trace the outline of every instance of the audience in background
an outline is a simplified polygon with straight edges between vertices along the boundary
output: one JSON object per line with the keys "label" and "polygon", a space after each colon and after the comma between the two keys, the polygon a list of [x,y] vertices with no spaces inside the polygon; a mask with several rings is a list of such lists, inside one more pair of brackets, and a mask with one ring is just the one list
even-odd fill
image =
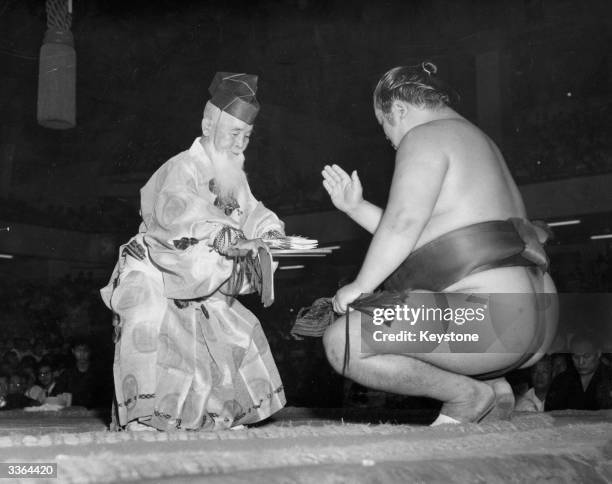
{"label": "audience in background", "polygon": [[0,410],[4,410],[8,403],[6,398],[8,394],[8,383],[9,379],[7,375],[0,373]]}
{"label": "audience in background", "polygon": [[2,410],[8,410],[22,408],[29,406],[37,405],[39,403],[25,395],[26,385],[26,380],[22,374],[18,373],[14,373],[8,377],[8,388],[5,400],[5,404],[2,408]]}
{"label": "audience in background", "polygon": [[47,397],[56,395],[55,389],[56,385],[56,381],[53,367],[50,360],[40,362],[37,373],[37,382],[33,386],[26,390],[26,395],[40,404],[45,403]]}
{"label": "audience in background", "polygon": [[71,393],[71,401],[73,406],[83,406],[89,408],[98,406],[102,407],[111,405],[112,399],[111,395],[105,396],[96,395],[97,385],[100,383],[97,378],[96,372],[92,369],[91,362],[91,351],[89,346],[84,342],[79,341],[73,345],[72,350],[74,361],[62,374],[58,379],[57,393]]}
{"label": "audience in background", "polygon": [[545,409],[550,410],[568,409],[593,410],[612,408],[612,370],[601,362],[602,353],[594,337],[582,335],[575,335],[570,342],[571,359],[573,364],[555,378],[550,387],[546,400]]}
{"label": "audience in background", "polygon": [[567,353],[555,353],[551,355],[552,379],[556,378],[557,376],[567,370],[568,366],[569,366]]}
{"label": "audience in background", "polygon": [[[507,154],[507,163],[517,183],[529,183],[581,176],[586,176],[612,172],[612,140],[607,129],[612,123],[612,105],[608,104],[594,106],[581,106],[579,110],[555,111],[551,110],[535,115],[518,117],[513,134],[505,137],[502,151]],[[75,208],[52,204],[48,205],[28,203],[22,200],[4,199],[0,205],[0,221],[33,224],[85,232],[129,232],[139,221],[138,208],[117,199],[105,198],[92,205]],[[308,179],[301,172],[297,171],[278,178],[263,191],[269,195],[279,193],[273,200],[261,199],[269,206],[279,207],[286,206],[294,213],[306,210],[313,211],[329,208],[326,198],[317,192],[318,178]],[[134,157],[129,160],[123,160],[110,168],[110,175],[143,172],[150,173],[158,167],[162,160],[149,157]]]}
{"label": "audience in background", "polygon": [[546,355],[537,363],[531,367],[530,372],[532,387],[528,390],[516,400],[515,411],[540,412],[544,411],[546,397],[552,381],[552,363],[550,355]]}
{"label": "audience in background", "polygon": [[139,221],[138,208],[117,200],[109,199],[103,199],[95,205],[87,206],[82,206],[78,208],[54,205],[41,206],[21,200],[11,199],[3,199],[0,205],[0,220],[4,223],[15,223],[37,225],[75,231],[96,233],[107,232],[126,232]]}
{"label": "audience in background", "polygon": [[531,183],[550,180],[607,173],[612,172],[612,143],[607,129],[612,123],[612,104],[590,106],[581,106],[580,110],[554,111],[543,112],[531,117],[524,117],[518,120],[513,136],[506,140],[507,162],[517,183]]}

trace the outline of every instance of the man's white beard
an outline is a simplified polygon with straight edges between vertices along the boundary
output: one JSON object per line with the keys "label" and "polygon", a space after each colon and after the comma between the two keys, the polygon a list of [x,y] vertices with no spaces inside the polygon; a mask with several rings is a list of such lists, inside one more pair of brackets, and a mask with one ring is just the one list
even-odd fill
{"label": "man's white beard", "polygon": [[224,152],[216,152],[217,156],[213,159],[213,163],[215,170],[215,185],[217,186],[222,197],[230,196],[237,197],[238,193],[243,189],[247,183],[246,175],[243,169],[245,159],[243,154],[237,156],[228,151]]}

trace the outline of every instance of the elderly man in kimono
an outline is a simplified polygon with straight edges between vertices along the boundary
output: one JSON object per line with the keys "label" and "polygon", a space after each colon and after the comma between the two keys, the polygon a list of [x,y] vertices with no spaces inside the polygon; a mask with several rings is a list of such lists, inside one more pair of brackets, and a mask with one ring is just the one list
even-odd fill
{"label": "elderly man in kimono", "polygon": [[114,312],[116,332],[114,370],[116,419],[119,426],[131,429],[221,429],[261,421],[282,408],[286,402],[281,381],[266,338],[257,318],[234,298],[238,295],[249,293],[261,287],[261,273],[256,254],[267,249],[261,239],[283,236],[284,224],[251,193],[243,168],[244,155],[259,107],[255,96],[257,76],[218,72],[210,87],[211,98],[204,109],[202,132],[189,149],[172,158],[159,168],[141,190],[141,224],[139,234],[121,248],[119,260],[109,283],[101,292],[105,303]]}

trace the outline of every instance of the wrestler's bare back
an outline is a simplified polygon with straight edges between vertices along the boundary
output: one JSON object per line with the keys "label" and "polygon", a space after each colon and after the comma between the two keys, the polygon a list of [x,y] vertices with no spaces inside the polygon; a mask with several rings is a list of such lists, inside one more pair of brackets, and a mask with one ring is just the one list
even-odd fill
{"label": "wrestler's bare back", "polygon": [[[461,117],[437,120],[418,127],[423,136],[435,136],[440,154],[448,159],[448,168],[430,219],[416,242],[415,249],[449,231],[476,223],[491,220],[505,220],[511,217],[526,217],[525,208],[519,191],[511,176],[501,153],[493,141],[477,127]],[[542,275],[536,269],[520,267],[508,267],[489,270],[473,274],[444,289],[449,292],[522,293],[556,293],[553,281],[548,274]],[[544,346],[549,346],[555,329],[551,324],[547,331],[551,336],[547,336]],[[409,142],[418,142],[421,133],[416,132]]]}
{"label": "wrestler's bare back", "polygon": [[511,217],[525,217],[525,209],[517,188],[506,166],[504,159],[492,140],[476,127],[461,117],[438,120],[416,127],[410,135],[410,143],[418,143],[421,136],[433,137],[440,152],[439,156],[447,158],[448,168],[430,219],[416,243],[416,248],[452,230],[479,222],[494,220],[505,220]]}

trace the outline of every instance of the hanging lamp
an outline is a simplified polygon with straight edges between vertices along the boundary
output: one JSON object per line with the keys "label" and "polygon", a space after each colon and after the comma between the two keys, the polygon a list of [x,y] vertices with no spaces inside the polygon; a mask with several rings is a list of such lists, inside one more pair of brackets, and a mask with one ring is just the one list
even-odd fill
{"label": "hanging lamp", "polygon": [[40,52],[37,115],[38,124],[53,129],[68,129],[76,126],[76,55],[73,36],[70,30],[72,19],[72,0],[46,0],[47,28]]}

